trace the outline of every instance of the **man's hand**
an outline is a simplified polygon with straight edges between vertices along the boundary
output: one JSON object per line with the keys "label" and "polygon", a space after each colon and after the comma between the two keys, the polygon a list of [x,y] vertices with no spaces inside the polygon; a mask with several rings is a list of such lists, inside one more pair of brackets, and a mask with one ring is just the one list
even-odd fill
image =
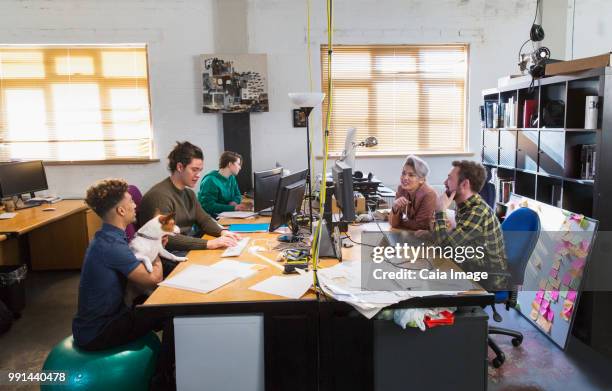
{"label": "man's hand", "polygon": [[442,193],[438,196],[436,204],[436,212],[440,212],[444,211],[449,208],[457,192],[453,191],[449,197],[446,193],[446,191],[442,191]]}
{"label": "man's hand", "polygon": [[395,213],[397,213],[402,209],[409,205],[410,201],[406,198],[402,196],[398,198],[393,202],[392,208]]}
{"label": "man's hand", "polygon": [[212,240],[207,241],[207,249],[215,249],[229,247],[233,247],[237,245],[237,241],[233,238],[228,236],[222,236]]}
{"label": "man's hand", "polygon": [[238,204],[236,202],[232,201],[228,203],[230,204],[229,205],[233,206],[237,206]]}
{"label": "man's hand", "polygon": [[243,238],[242,237],[240,234],[227,230],[224,230],[221,232],[221,236],[224,237],[228,237],[232,238],[237,241]]}

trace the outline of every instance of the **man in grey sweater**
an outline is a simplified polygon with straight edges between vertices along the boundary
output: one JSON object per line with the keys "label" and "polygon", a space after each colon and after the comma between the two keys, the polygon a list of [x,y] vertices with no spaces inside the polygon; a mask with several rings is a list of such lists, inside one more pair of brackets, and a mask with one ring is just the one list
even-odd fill
{"label": "man in grey sweater", "polygon": [[[168,167],[171,172],[170,176],[152,187],[144,196],[137,210],[138,224],[142,225],[154,217],[157,211],[163,214],[174,212],[176,225],[180,228],[181,233],[168,238],[167,250],[172,251],[187,251],[197,249],[213,249],[236,246],[240,236],[225,229],[220,225],[202,209],[192,188],[195,186],[203,169],[203,154],[200,148],[188,142],[178,142],[168,156],[169,161]],[[211,241],[200,238],[204,233],[217,237]]]}

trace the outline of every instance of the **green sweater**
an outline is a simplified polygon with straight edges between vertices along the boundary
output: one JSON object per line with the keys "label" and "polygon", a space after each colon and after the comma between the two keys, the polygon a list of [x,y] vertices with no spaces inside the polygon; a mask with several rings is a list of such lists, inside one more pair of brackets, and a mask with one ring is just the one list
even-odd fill
{"label": "green sweater", "polygon": [[233,174],[228,179],[215,170],[205,175],[201,182],[198,197],[200,204],[204,210],[214,217],[218,214],[225,211],[235,211],[235,206],[229,204],[230,202],[241,203],[241,197],[236,178]]}
{"label": "green sweater", "polygon": [[175,220],[176,224],[180,229],[181,233],[174,236],[169,236],[168,240],[167,249],[171,251],[176,250],[182,251],[207,248],[207,241],[204,239],[188,236],[194,225],[198,227],[205,233],[214,236],[219,236],[223,228],[210,216],[203,210],[197,201],[194,191],[188,188],[181,190],[175,187],[170,178],[166,179],[152,187],[144,196],[137,210],[138,222],[140,226],[153,218],[157,209],[163,214],[175,212]]}

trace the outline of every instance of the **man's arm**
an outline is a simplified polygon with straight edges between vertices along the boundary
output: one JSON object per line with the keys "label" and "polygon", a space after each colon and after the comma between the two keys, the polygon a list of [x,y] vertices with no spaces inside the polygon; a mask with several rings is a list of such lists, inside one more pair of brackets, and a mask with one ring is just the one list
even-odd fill
{"label": "man's arm", "polygon": [[474,240],[474,238],[479,237],[482,233],[483,214],[476,208],[472,208],[467,217],[459,220],[454,230],[450,231],[446,223],[446,214],[444,211],[435,213],[434,225],[433,227],[434,241],[440,245],[446,245],[455,247],[467,244]]}
{"label": "man's arm", "polygon": [[138,285],[144,288],[156,288],[158,283],[163,280],[163,275],[161,262],[159,257],[157,257],[152,264],[153,268],[152,272],[150,273],[146,270],[145,265],[141,263],[128,274],[128,279]]}
{"label": "man's arm", "polygon": [[436,197],[437,197],[435,193],[428,193],[422,200],[420,204],[417,209],[416,214],[414,218],[403,221],[402,222],[400,217],[400,223],[401,227],[406,229],[415,231],[418,230],[429,230],[433,218],[436,202]]}
{"label": "man's arm", "polygon": [[197,225],[207,234],[218,237],[224,229],[219,223],[215,220],[202,208],[200,204],[196,203],[195,204],[196,211],[195,216]]}

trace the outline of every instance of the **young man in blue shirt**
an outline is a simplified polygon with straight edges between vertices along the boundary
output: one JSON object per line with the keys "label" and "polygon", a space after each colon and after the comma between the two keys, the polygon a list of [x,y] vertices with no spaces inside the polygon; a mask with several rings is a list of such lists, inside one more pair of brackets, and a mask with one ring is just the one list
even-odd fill
{"label": "young man in blue shirt", "polygon": [[94,351],[107,349],[125,344],[138,338],[153,330],[164,330],[161,350],[157,365],[157,373],[164,378],[170,378],[173,359],[173,338],[170,319],[148,318],[136,315],[133,308],[128,308],[124,303],[125,288],[128,280],[146,288],[155,288],[162,279],[162,269],[159,257],[153,262],[153,270],[150,274],[141,262],[137,260],[128,245],[124,229],[136,220],[135,205],[127,189],[129,185],[122,179],[108,179],[96,183],[88,189],[85,202],[103,221],[103,226],[95,235],[87,250],[82,268],[79,289],[78,311],[73,321],[73,336],[76,343],[81,349]]}

